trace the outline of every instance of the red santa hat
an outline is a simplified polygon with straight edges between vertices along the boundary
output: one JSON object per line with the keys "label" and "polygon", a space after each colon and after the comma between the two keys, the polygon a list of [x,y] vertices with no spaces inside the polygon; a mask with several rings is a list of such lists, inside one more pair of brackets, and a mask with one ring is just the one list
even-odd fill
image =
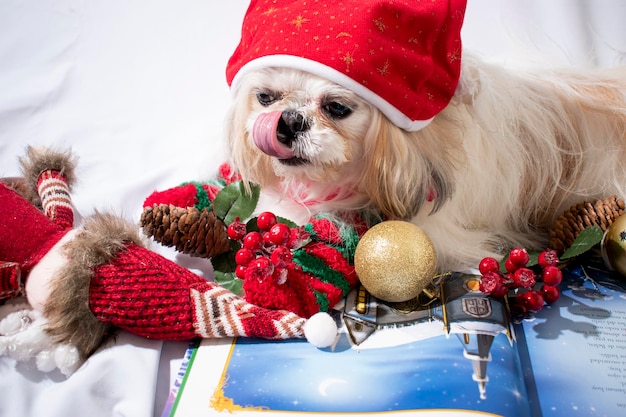
{"label": "red santa hat", "polygon": [[226,72],[228,84],[235,90],[239,79],[251,70],[267,67],[287,67],[306,71],[328,79],[353,91],[379,109],[397,126],[406,130],[415,131],[425,127],[450,101],[458,84],[462,49],[460,35],[467,0],[436,0],[428,1],[406,0],[387,1],[381,0],[313,0],[306,2],[295,0],[252,0],[243,22],[241,41],[229,61]]}

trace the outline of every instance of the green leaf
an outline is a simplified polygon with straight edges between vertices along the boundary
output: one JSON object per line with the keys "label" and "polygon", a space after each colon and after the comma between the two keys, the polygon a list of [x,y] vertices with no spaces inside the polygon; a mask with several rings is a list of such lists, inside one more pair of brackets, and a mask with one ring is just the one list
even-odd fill
{"label": "green leaf", "polygon": [[250,188],[250,192],[246,191],[243,181],[237,181],[226,186],[218,193],[213,203],[213,208],[215,215],[227,225],[231,224],[238,216],[242,220],[251,216],[258,202],[260,194],[260,187],[255,184],[249,184]]}
{"label": "green leaf", "polygon": [[277,219],[278,223],[282,223],[285,224],[291,228],[297,228],[298,226],[296,223],[286,218],[279,216],[277,216]]}
{"label": "green leaf", "polygon": [[229,290],[238,296],[242,295],[242,289],[243,281],[236,277],[233,272],[223,273],[225,272],[215,271],[215,281],[221,286]]}
{"label": "green leaf", "polygon": [[[581,231],[570,247],[558,258],[563,261],[581,255],[601,243],[604,233],[600,227],[596,226],[591,226]],[[529,251],[529,261],[526,267],[531,267],[538,264],[538,256],[543,251]],[[506,273],[505,263],[508,256],[507,254],[500,262],[500,271]]]}
{"label": "green leaf", "polygon": [[225,273],[230,272],[234,272],[237,265],[235,259],[235,255],[237,251],[242,247],[237,241],[229,240],[230,246],[231,247],[229,251],[225,253],[215,257],[211,258],[211,261],[214,271],[219,271]]}
{"label": "green leaf", "polygon": [[258,217],[253,217],[255,218],[251,218],[246,224],[246,232],[249,233],[255,231],[259,232],[260,230],[258,226],[257,221]]}
{"label": "green leaf", "polygon": [[591,226],[581,231],[573,243],[560,257],[561,260],[569,259],[580,255],[591,249],[600,243],[602,240],[604,233],[600,227],[596,226]]}
{"label": "green leaf", "polygon": [[236,267],[235,254],[240,247],[239,243],[231,240],[231,250],[219,256],[212,258],[211,261],[213,266],[215,279],[216,283],[238,295],[241,295],[242,291],[242,281],[236,277],[234,272]]}
{"label": "green leaf", "polygon": [[539,254],[543,251],[528,251],[529,255],[529,262],[527,263],[527,267],[531,267],[538,264],[538,260]]}

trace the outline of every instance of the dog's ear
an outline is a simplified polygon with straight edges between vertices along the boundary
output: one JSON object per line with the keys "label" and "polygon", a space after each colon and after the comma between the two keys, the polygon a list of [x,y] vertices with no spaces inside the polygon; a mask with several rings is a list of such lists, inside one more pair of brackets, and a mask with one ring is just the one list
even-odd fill
{"label": "dog's ear", "polygon": [[446,144],[434,137],[433,133],[421,132],[407,132],[395,126],[380,114],[375,114],[372,125],[366,139],[365,169],[360,191],[368,195],[373,204],[374,208],[390,219],[409,219],[415,216],[427,201],[433,201],[432,212],[437,211],[453,191],[451,164],[447,156],[449,151]]}

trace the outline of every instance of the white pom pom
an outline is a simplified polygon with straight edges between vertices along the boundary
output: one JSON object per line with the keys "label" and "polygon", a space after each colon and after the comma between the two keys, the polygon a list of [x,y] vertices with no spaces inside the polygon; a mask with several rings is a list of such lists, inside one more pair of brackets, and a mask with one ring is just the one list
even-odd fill
{"label": "white pom pom", "polygon": [[83,362],[79,354],[78,350],[75,346],[66,344],[62,344],[57,347],[54,352],[54,356],[55,362],[60,371],[66,376],[70,376],[81,366]]}
{"label": "white pom pom", "polygon": [[36,361],[37,369],[42,372],[46,373],[51,372],[57,367],[54,360],[54,356],[52,352],[48,350],[44,350],[36,355]]}
{"label": "white pom pom", "polygon": [[83,362],[75,346],[56,343],[44,330],[47,325],[47,319],[37,310],[24,309],[10,314],[0,321],[0,355],[7,355],[19,361],[28,361],[34,358],[38,369],[42,372],[48,373],[58,368],[64,375],[69,376],[79,368]]}
{"label": "white pom pom", "polygon": [[331,346],[335,341],[337,334],[337,326],[333,318],[327,313],[319,312],[308,319],[304,326],[304,333],[308,342],[318,348],[323,348]]}

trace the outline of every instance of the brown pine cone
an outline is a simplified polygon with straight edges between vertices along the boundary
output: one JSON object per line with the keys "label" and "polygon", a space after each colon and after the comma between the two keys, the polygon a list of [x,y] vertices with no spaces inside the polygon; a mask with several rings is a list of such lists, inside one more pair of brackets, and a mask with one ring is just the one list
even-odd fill
{"label": "brown pine cone", "polygon": [[151,237],[164,246],[175,247],[177,251],[198,257],[211,258],[226,253],[231,249],[224,223],[216,217],[214,213],[206,208],[201,211],[194,207],[183,208],[172,205],[161,204],[145,208],[141,216],[140,224],[145,234]]}
{"label": "brown pine cone", "polygon": [[624,213],[625,204],[623,200],[614,195],[603,200],[598,200],[594,202],[585,202],[577,204],[573,206],[557,218],[549,232],[550,236],[550,247],[560,253],[570,247],[580,232],[585,229],[592,226],[599,226],[604,232],[612,224],[615,219]]}

